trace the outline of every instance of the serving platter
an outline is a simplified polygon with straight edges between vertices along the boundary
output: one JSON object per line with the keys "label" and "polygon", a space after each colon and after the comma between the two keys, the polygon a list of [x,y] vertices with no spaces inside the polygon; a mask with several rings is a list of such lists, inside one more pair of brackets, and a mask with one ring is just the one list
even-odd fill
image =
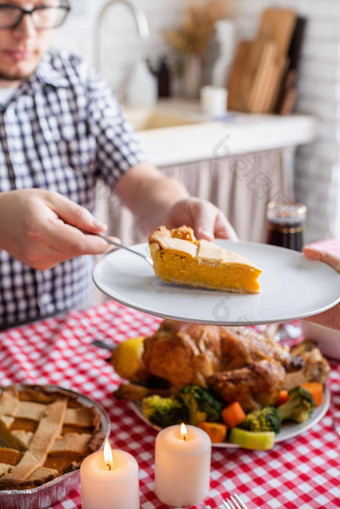
{"label": "serving platter", "polygon": [[[270,245],[247,242],[236,242],[224,240],[214,241],[226,250],[236,252],[245,257],[264,271],[259,278],[261,289],[259,294],[252,295],[238,294],[188,287],[167,283],[156,277],[152,267],[140,257],[120,249],[110,252],[94,266],[93,279],[97,287],[105,294],[121,304],[159,317],[198,323],[225,325],[253,325],[294,320],[316,314],[329,309],[340,301],[340,275],[323,262],[309,260],[299,252]],[[150,255],[147,242],[131,247],[140,253]]]}
{"label": "serving platter", "polygon": [[[310,418],[302,423],[285,423],[283,424],[280,432],[275,436],[275,443],[279,443],[300,435],[317,424],[325,415],[330,405],[330,392],[328,388],[325,388],[324,396],[324,400],[322,404],[314,409]],[[161,429],[149,422],[144,416],[142,412],[141,404],[137,402],[129,402],[130,407],[141,420],[154,429],[159,430]],[[222,442],[220,443],[213,443],[212,446],[219,448],[238,448],[241,446],[227,442]]]}

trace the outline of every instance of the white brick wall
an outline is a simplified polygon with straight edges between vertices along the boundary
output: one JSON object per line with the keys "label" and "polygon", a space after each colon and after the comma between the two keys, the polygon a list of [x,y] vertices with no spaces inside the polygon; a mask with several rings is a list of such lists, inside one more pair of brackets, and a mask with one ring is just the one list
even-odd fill
{"label": "white brick wall", "polygon": [[[134,0],[145,12],[150,27],[150,38],[146,41],[141,41],[138,36],[136,26],[129,10],[123,5],[119,3],[112,5],[108,12],[107,18],[103,22],[100,28],[99,42],[102,53],[102,57],[98,67],[102,75],[119,97],[129,72],[136,60],[147,56],[154,64],[159,56],[169,51],[169,46],[164,42],[163,32],[178,26],[181,18],[181,13],[185,4],[184,0]],[[97,17],[100,10],[107,0],[71,0],[72,9],[69,19],[66,24],[55,32],[54,45],[72,51],[81,55],[93,64],[94,38]]]}
{"label": "white brick wall", "polygon": [[240,38],[252,38],[262,10],[268,6],[292,7],[308,19],[308,23],[299,81],[299,90],[298,111],[313,114],[319,119],[320,135],[315,143],[299,149],[297,153],[295,185],[297,199],[308,205],[308,241],[334,236],[340,237],[340,4],[338,0],[234,0],[234,12]]}

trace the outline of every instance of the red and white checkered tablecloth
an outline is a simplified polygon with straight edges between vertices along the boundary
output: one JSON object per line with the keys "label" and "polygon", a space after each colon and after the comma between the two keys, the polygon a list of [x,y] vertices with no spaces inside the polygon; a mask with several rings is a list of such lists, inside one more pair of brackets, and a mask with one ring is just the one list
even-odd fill
{"label": "red and white checkered tablecloth", "polygon": [[[159,502],[153,491],[154,473],[154,443],[157,432],[146,425],[130,410],[125,402],[113,399],[112,394],[120,381],[109,364],[105,360],[108,356],[106,352],[91,345],[91,340],[100,339],[115,343],[130,337],[149,334],[156,330],[160,319],[127,308],[110,301],[99,306],[2,332],[0,336],[0,362],[1,384],[24,383],[54,384],[81,392],[101,403],[110,416],[112,428],[110,440],[112,446],[126,450],[138,460],[140,471],[141,509],[166,509],[165,505]],[[211,485],[210,496],[201,504],[194,507],[201,509],[208,503],[213,508],[222,508],[222,497],[237,490],[249,509],[260,508],[314,509],[319,508],[340,509],[340,440],[332,426],[332,417],[336,411],[340,413],[340,363],[332,363],[332,372],[328,382],[332,395],[331,406],[327,414],[313,429],[287,441],[276,444],[272,451],[251,451],[239,449],[213,449],[211,471]],[[53,509],[73,509],[82,507],[79,493],[74,492],[54,506]]]}

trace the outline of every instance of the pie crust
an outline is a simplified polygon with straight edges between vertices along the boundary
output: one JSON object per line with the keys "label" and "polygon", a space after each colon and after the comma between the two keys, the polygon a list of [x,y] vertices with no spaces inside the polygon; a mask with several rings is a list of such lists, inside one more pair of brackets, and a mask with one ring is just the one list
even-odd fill
{"label": "pie crust", "polygon": [[262,270],[237,253],[227,251],[214,243],[196,239],[192,228],[185,226],[175,229],[169,230],[164,226],[160,226],[149,238],[149,245],[155,272],[157,276],[165,281],[197,287],[247,294],[259,293],[260,287],[258,280]]}
{"label": "pie crust", "polygon": [[64,474],[78,469],[82,460],[89,454],[100,448],[105,437],[102,427],[101,414],[95,406],[85,406],[74,393],[52,386],[24,385],[13,385],[1,388],[0,401],[0,490],[25,490],[40,486],[51,480]]}

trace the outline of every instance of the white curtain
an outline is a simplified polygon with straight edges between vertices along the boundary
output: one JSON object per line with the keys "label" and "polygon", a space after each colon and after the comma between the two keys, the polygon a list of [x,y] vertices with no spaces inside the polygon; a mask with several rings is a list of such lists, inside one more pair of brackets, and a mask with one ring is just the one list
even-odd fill
{"label": "white curtain", "polygon": [[[223,211],[235,229],[240,239],[249,241],[264,242],[266,238],[266,207],[268,202],[272,200],[293,200],[293,168],[294,150],[290,148],[280,149],[241,155],[225,157],[160,168],[164,173],[183,182],[192,195],[209,200]],[[126,208],[121,205],[117,197],[113,197],[101,205],[101,217],[108,221],[110,234],[115,235],[120,238],[123,243],[130,245],[147,240],[139,231],[139,219],[134,217]]]}

